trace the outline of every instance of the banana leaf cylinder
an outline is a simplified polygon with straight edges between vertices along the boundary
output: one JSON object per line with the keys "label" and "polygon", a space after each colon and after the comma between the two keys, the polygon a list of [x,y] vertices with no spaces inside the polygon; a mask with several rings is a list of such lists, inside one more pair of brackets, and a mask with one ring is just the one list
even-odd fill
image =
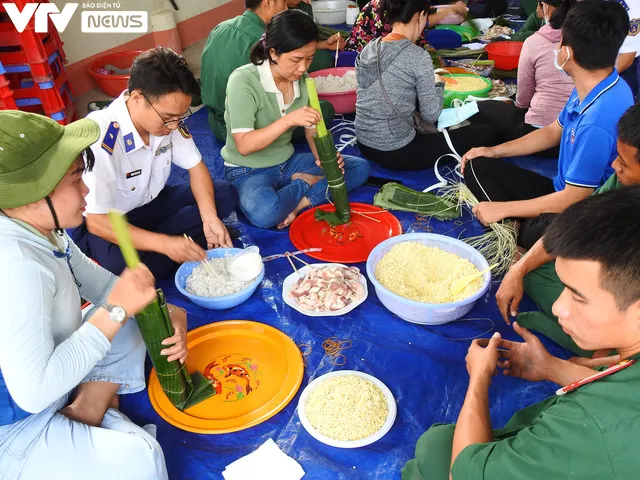
{"label": "banana leaf cylinder", "polygon": [[335,213],[331,212],[325,212],[320,209],[316,209],[316,219],[326,221],[332,226],[343,224],[350,221],[350,208],[344,176],[338,165],[337,156],[337,151],[331,133],[328,133],[322,137],[314,136],[314,141],[322,167],[325,173],[327,179],[332,200],[335,206]]}

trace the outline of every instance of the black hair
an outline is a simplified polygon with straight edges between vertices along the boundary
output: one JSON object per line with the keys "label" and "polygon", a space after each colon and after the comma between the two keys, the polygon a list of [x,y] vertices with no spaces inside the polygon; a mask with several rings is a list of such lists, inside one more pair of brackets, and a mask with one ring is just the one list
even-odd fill
{"label": "black hair", "polygon": [[557,29],[561,28],[565,20],[568,13],[571,9],[579,0],[541,0],[540,3],[545,3],[556,8],[556,9],[550,17],[549,20],[549,24],[552,28]]}
{"label": "black hair", "polygon": [[95,156],[91,148],[87,147],[82,153],[84,161],[84,170],[88,172],[91,172],[95,165]]}
{"label": "black hair", "polygon": [[381,0],[379,7],[380,6],[385,22],[390,24],[399,23],[406,24],[410,22],[416,13],[428,12],[430,8],[430,0]]}
{"label": "black hair", "polygon": [[303,47],[314,41],[318,41],[318,27],[312,18],[308,15],[300,10],[293,9],[284,11],[275,15],[267,27],[265,36],[254,46],[250,54],[250,61],[256,65],[260,65],[266,60],[274,64],[269,53],[273,48],[277,55],[290,52]]}
{"label": "black hair", "polygon": [[179,92],[189,95],[193,98],[200,96],[200,86],[195,76],[183,56],[168,48],[162,47],[157,47],[146,51],[136,57],[131,68],[128,86],[129,91],[139,90],[148,100],[154,100],[168,94]]}
{"label": "black hair", "polygon": [[251,10],[256,10],[261,4],[263,0],[245,0],[245,8]]}
{"label": "black hair", "polygon": [[635,104],[626,111],[620,119],[617,126],[618,132],[618,139],[623,143],[637,149],[636,160],[640,163],[640,104]]}
{"label": "black hair", "polygon": [[640,185],[612,190],[601,194],[591,196],[569,207],[553,221],[544,234],[543,241],[545,250],[556,257],[574,260],[594,261],[600,265],[600,286],[614,295],[618,308],[623,311],[640,299],[640,243],[637,238],[640,227]]}
{"label": "black hair", "polygon": [[577,3],[568,13],[562,27],[562,46],[570,46],[573,51],[573,58],[580,67],[590,71],[614,67],[621,46],[629,31],[629,17],[624,8],[617,1],[597,0],[584,0]]}

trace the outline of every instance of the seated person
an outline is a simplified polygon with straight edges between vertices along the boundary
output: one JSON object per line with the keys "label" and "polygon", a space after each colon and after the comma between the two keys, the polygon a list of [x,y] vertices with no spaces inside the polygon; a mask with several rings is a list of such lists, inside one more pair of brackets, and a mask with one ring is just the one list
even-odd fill
{"label": "seated person", "polygon": [[471,18],[488,18],[486,17],[494,18],[500,16],[506,12],[509,6],[507,0],[468,0],[467,4]]}
{"label": "seated person", "polygon": [[[509,323],[511,317],[516,317],[519,324],[527,328],[538,331],[574,353],[583,356],[591,356],[594,352],[586,352],[579,348],[562,329],[552,311],[552,306],[562,292],[563,287],[556,273],[554,257],[545,251],[542,237],[518,262],[513,265],[505,276],[496,295],[498,306],[504,319]],[[606,183],[595,192],[597,194],[624,186],[640,184],[640,105],[634,105],[621,118],[618,124],[617,157],[612,166],[615,172]],[[518,308],[524,292],[541,308],[541,312],[527,312],[518,314]]]}
{"label": "seated person", "polygon": [[[540,4],[545,24],[540,30],[524,42],[518,65],[517,95],[515,104],[498,101],[486,101],[478,102],[479,113],[470,118],[470,123],[475,124],[489,124],[496,132],[500,143],[511,141],[555,122],[565,105],[574,88],[573,79],[554,67],[554,51],[561,38],[561,27],[568,12],[576,0],[541,0]],[[544,151],[544,156],[557,159],[559,152],[557,147]]]}
{"label": "seated person", "polygon": [[[101,138],[91,147],[96,159],[95,169],[83,175],[89,189],[84,223],[71,234],[82,251],[114,274],[120,274],[126,266],[106,214],[111,209],[118,209],[128,214],[134,245],[141,253],[141,258],[156,277],[161,278],[171,273],[179,263],[206,259],[205,249],[217,246],[232,247],[231,239],[222,220],[232,213],[237,203],[237,193],[227,181],[213,180],[183,120],[188,114],[192,97],[198,93],[198,83],[183,57],[169,49],[158,47],[139,55],[132,65],[128,88],[106,109],[90,113],[87,117],[96,121],[101,129]],[[167,186],[173,163],[189,172],[190,184]],[[192,236],[193,242],[184,236]]]}
{"label": "seated person", "polygon": [[640,17],[640,0],[627,0],[624,2],[620,2],[627,10],[630,21],[630,26],[628,34],[620,50],[616,65],[616,69],[621,76],[629,85],[635,98],[639,92],[638,74],[640,54]]}
{"label": "seated person", "polygon": [[[229,127],[226,146],[222,149],[226,177],[238,190],[240,208],[251,223],[259,228],[286,227],[294,220],[298,212],[308,207],[316,206],[326,201],[327,182],[319,163],[313,139],[316,124],[320,121],[320,114],[310,107],[305,81],[307,68],[313,58],[318,31],[312,18],[297,10],[288,10],[275,16],[267,28],[266,38],[257,43],[251,54],[251,64],[240,68],[231,75],[227,90],[225,120]],[[345,180],[348,191],[363,184],[369,176],[368,161],[348,156],[344,161]],[[312,153],[295,153],[291,138],[294,127],[303,127]]]}
{"label": "seated person", "polygon": [[[336,44],[341,50],[344,46],[345,41],[349,36],[349,32],[344,31],[321,25],[317,25],[319,33],[319,40],[318,44],[322,46],[324,41],[325,48],[318,47],[313,60],[307,72],[313,72],[329,68],[333,68],[335,64],[335,54]],[[313,9],[311,5],[311,0],[287,0],[287,7],[290,9],[296,9],[300,10],[314,18]]]}
{"label": "seated person", "polygon": [[[100,128],[94,121],[83,119],[64,127],[44,116],[11,110],[0,112],[0,291],[3,312],[0,321],[0,471],[5,479],[79,478],[109,480],[117,478],[168,479],[163,451],[151,432],[155,426],[139,427],[118,410],[119,395],[139,392],[145,388],[145,347],[135,321],[127,318],[138,313],[155,299],[154,277],[144,265],[125,271],[120,279],[94,263],[80,251],[63,229],[80,225],[88,190],[82,179],[83,170],[92,168],[94,160],[89,146],[100,137]],[[186,316],[171,317],[177,334],[166,341],[168,361],[184,361],[187,355],[186,336]],[[81,297],[95,306],[82,317]]]}
{"label": "seated person", "polygon": [[[356,74],[358,82],[355,126],[359,147],[364,156],[386,168],[397,170],[417,170],[432,167],[439,156],[451,152],[442,133],[417,134],[413,116],[417,106],[420,117],[426,122],[433,125],[437,120],[443,108],[444,80],[434,72],[431,56],[414,43],[424,29],[429,9],[429,0],[382,0],[382,4],[393,31],[383,38],[378,38],[369,43],[360,54],[356,62]],[[451,140],[456,148],[463,152],[474,146],[483,145],[493,136],[491,127],[479,125],[450,131]]]}
{"label": "seated person", "polygon": [[[536,336],[515,322],[514,330],[524,339],[524,343],[502,340],[498,332],[489,340],[474,340],[465,359],[470,378],[467,394],[455,425],[434,424],[418,441],[414,458],[402,470],[402,480],[585,479],[607,480],[636,478],[640,467],[638,430],[640,426],[638,391],[640,387],[640,305],[640,243],[636,240],[640,226],[640,185],[593,196],[571,206],[551,224],[544,239],[545,249],[557,257],[557,271],[563,285],[563,291],[553,307],[563,328],[580,347],[588,350],[615,349],[619,355],[593,360],[567,361],[550,355]],[[564,386],[595,375],[593,368],[621,360],[628,360],[618,372],[603,372],[601,378],[516,412],[504,428],[493,430],[490,416],[489,387],[498,366],[504,374],[532,381],[549,381]]]}
{"label": "seated person", "polygon": [[[345,50],[360,51],[374,39],[384,37],[392,32],[392,26],[388,19],[385,19],[383,13],[384,9],[381,4],[382,0],[370,0],[362,9],[352,29],[351,34],[346,43]],[[435,8],[429,8],[427,25],[436,25],[447,16],[451,14],[466,16],[468,10],[466,6],[462,1],[459,1],[449,8],[444,8],[439,10]],[[413,42],[425,49],[428,45],[422,30]]]}
{"label": "seated person", "polygon": [[[556,122],[513,141],[496,146],[475,148],[466,153],[462,159],[461,166],[466,184],[480,202],[474,209],[474,214],[485,225],[509,218],[528,219],[520,223],[518,244],[527,250],[539,239],[554,215],[561,212],[570,205],[588,196],[606,181],[613,172],[611,164],[616,157],[616,125],[621,116],[634,103],[630,89],[613,68],[620,48],[628,30],[628,17],[623,7],[616,2],[600,0],[585,0],[577,3],[569,12],[562,26],[562,43],[555,53],[555,64],[574,80],[576,87]],[[560,145],[557,175],[553,180],[498,158],[532,155]]]}
{"label": "seated person", "polygon": [[[221,142],[225,142],[227,137],[227,130],[225,122],[225,101],[228,80],[232,72],[242,66],[250,63],[250,53],[254,45],[263,38],[267,27],[274,15],[287,9],[286,0],[245,0],[246,11],[241,15],[225,21],[216,26],[210,33],[202,54],[201,69],[202,100],[209,113],[209,124],[215,137]],[[321,101],[323,117],[330,124],[335,114],[335,110],[329,102]],[[322,47],[331,50],[335,50],[339,37],[335,35],[326,40],[319,42]],[[304,136],[301,129],[296,136]]]}

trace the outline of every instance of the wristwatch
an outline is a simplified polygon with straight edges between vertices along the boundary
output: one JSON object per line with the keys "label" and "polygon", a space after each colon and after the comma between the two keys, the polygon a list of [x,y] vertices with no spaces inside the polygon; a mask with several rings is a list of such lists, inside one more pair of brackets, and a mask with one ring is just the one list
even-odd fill
{"label": "wristwatch", "polygon": [[123,307],[111,305],[111,304],[106,303],[101,306],[108,311],[110,319],[115,322],[122,324],[127,320],[128,316],[126,311]]}

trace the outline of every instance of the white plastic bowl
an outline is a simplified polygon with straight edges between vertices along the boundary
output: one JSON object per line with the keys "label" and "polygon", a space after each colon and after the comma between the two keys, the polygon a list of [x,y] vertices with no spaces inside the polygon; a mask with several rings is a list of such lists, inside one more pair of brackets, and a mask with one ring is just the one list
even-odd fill
{"label": "white plastic bowl", "polygon": [[396,236],[382,242],[370,253],[366,265],[366,271],[369,278],[374,285],[376,293],[382,304],[393,313],[405,320],[413,323],[427,325],[437,325],[451,322],[466,315],[473,307],[478,299],[486,293],[491,283],[491,271],[486,272],[483,276],[483,285],[476,293],[460,301],[442,304],[433,304],[411,300],[391,292],[378,281],[375,275],[376,266],[382,257],[396,244],[410,241],[419,242],[430,247],[435,247],[457,255],[468,260],[481,271],[488,269],[489,265],[480,252],[460,240],[442,235],[423,233],[415,233]]}
{"label": "white plastic bowl", "polygon": [[314,18],[319,25],[337,25],[346,23],[346,13],[348,4],[354,5],[355,2],[344,0],[319,0],[312,2],[312,6]]}
{"label": "white plastic bowl", "polygon": [[[312,381],[303,391],[300,397],[298,405],[298,413],[301,423],[307,432],[315,439],[327,445],[339,448],[360,448],[371,444],[383,438],[389,431],[393,425],[397,415],[397,405],[392,393],[386,385],[376,378],[368,374],[351,370],[345,370],[343,371],[335,371],[321,376]],[[351,441],[342,441],[332,439],[320,433],[312,426],[307,417],[305,411],[305,406],[311,393],[324,381],[337,376],[348,376],[350,375],[357,376],[369,380],[381,390],[387,402],[388,410],[387,418],[380,430],[368,437],[359,440]]]}
{"label": "white plastic bowl", "polygon": [[359,299],[352,302],[342,309],[334,311],[328,311],[318,312],[307,310],[301,307],[296,299],[289,296],[289,292],[298,280],[303,277],[308,272],[310,268],[317,268],[329,266],[335,266],[349,268],[345,265],[336,263],[320,263],[298,269],[299,275],[294,272],[284,280],[283,285],[282,296],[286,304],[303,314],[307,316],[316,317],[339,316],[343,315],[351,311],[364,302],[368,296],[368,290],[366,278],[360,272],[359,282],[363,287],[364,291],[364,295]]}

